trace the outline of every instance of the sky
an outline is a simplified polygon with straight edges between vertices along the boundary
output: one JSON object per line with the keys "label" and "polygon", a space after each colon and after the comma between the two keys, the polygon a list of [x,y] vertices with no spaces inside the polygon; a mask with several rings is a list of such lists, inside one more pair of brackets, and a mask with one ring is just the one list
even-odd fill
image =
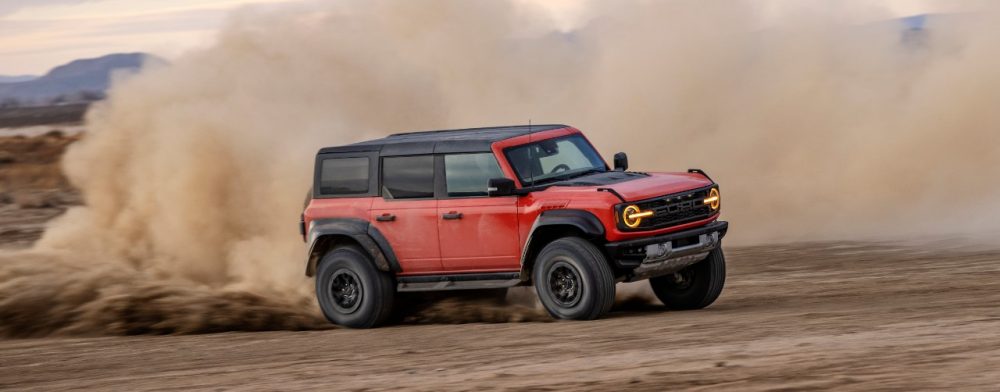
{"label": "sky", "polygon": [[[269,7],[287,3],[305,2],[314,0],[6,0],[0,0],[0,75],[41,75],[53,67],[75,59],[93,57],[116,52],[148,52],[169,59],[189,50],[208,46],[230,11],[240,7]],[[538,6],[554,15],[558,29],[571,29],[576,24],[585,22],[591,15],[587,15],[586,2],[599,0],[515,0],[529,6]],[[893,9],[900,16],[928,12],[954,12],[955,2],[924,0],[882,0],[874,3]],[[782,0],[758,0],[763,14],[779,18]]]}
{"label": "sky", "polygon": [[31,0],[0,0],[0,75],[41,74],[53,67],[78,58],[96,57],[107,53],[143,51],[171,58],[189,49],[208,45],[230,11],[241,6],[266,6],[299,0]]}

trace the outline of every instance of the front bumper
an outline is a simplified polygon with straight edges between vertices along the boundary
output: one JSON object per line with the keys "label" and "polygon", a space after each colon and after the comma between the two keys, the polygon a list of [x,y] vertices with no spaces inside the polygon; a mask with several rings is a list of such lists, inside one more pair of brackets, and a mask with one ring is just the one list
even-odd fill
{"label": "front bumper", "polygon": [[728,229],[728,221],[715,221],[700,227],[679,232],[663,235],[605,244],[605,249],[614,262],[618,269],[627,271],[624,281],[635,281],[672,273],[703,260],[713,250],[720,246],[722,240]]}

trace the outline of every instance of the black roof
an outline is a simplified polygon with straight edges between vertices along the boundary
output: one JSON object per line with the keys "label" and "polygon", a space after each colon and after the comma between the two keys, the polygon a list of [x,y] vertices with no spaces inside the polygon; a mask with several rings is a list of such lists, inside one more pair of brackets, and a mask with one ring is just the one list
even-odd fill
{"label": "black roof", "polygon": [[548,124],[544,125],[527,125],[475,128],[398,133],[382,138],[341,146],[322,148],[319,153],[365,152],[377,151],[384,156],[441,153],[480,152],[489,152],[491,145],[495,142],[532,133],[565,128],[569,126],[558,124]]}

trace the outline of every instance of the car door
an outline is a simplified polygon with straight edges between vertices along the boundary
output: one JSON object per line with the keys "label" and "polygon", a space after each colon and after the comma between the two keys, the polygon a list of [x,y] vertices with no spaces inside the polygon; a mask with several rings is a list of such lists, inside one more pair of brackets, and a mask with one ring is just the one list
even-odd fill
{"label": "car door", "polygon": [[441,262],[444,269],[451,272],[474,272],[515,271],[520,269],[520,257],[518,238],[516,196],[487,197],[487,183],[490,178],[504,177],[493,153],[464,153],[459,154],[447,154],[438,156],[439,179],[443,178],[443,186],[438,186],[438,235],[441,253]]}
{"label": "car door", "polygon": [[437,201],[434,197],[434,155],[429,155],[383,157],[381,161],[381,198],[377,198],[373,201],[371,211],[371,222],[388,241],[399,262],[403,274],[438,272],[442,270],[440,249],[436,240],[438,233]]}

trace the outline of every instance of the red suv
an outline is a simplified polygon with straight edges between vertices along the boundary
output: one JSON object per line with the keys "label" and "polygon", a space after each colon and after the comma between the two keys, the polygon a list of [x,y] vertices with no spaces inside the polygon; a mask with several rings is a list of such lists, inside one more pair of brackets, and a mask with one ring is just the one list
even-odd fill
{"label": "red suv", "polygon": [[333,323],[358,328],[377,326],[388,318],[397,292],[472,289],[499,289],[532,284],[548,313],[559,319],[595,319],[608,312],[614,301],[616,283],[648,279],[657,297],[670,309],[698,309],[709,305],[719,296],[725,281],[725,261],[720,245],[729,225],[720,219],[720,188],[704,172],[695,169],[679,173],[627,172],[627,155],[618,152],[611,169],[580,131],[567,125],[532,125],[404,133],[344,146],[323,148],[316,156],[313,191],[299,227],[309,247],[306,274],[315,278],[318,301],[326,317]]}

